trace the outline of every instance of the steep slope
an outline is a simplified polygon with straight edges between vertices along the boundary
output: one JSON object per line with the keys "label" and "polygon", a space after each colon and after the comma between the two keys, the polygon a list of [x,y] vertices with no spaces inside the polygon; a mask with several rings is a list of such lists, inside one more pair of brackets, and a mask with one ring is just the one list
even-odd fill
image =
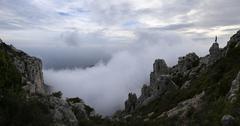
{"label": "steep slope", "polygon": [[85,104],[81,99],[77,98],[73,98],[65,99],[61,98],[62,94],[59,92],[53,93],[51,94],[44,83],[42,71],[42,64],[40,59],[32,57],[25,53],[13,47],[6,44],[0,39],[0,126],[7,126],[9,125],[14,126],[48,126],[52,125],[57,126],[78,126],[81,120],[88,120],[90,116],[94,116],[94,109]]}
{"label": "steep slope", "polygon": [[37,94],[35,93],[43,94],[46,92],[44,88],[44,83],[42,69],[42,64],[41,60],[35,57],[32,57],[20,50],[18,50],[11,45],[9,46],[2,42],[0,42],[0,49],[6,53],[9,57],[11,61],[11,63],[15,65],[16,68],[21,75],[22,76],[21,80],[26,84],[24,88],[25,89],[31,94]]}
{"label": "steep slope", "polygon": [[140,98],[132,97],[136,94],[130,93],[129,97],[125,104],[125,110],[115,115],[115,119],[125,123],[123,124],[132,126],[137,125],[162,125],[164,126],[171,125],[204,126],[209,125],[213,126],[226,125],[240,125],[239,119],[240,113],[239,85],[240,63],[240,30],[232,37],[225,48],[219,48],[218,43],[214,43],[209,50],[210,54],[204,57],[199,57],[194,53],[190,53],[183,57],[179,58],[178,64],[170,68],[166,65],[164,60],[156,60],[153,66],[154,71],[150,75],[150,84],[143,86]]}

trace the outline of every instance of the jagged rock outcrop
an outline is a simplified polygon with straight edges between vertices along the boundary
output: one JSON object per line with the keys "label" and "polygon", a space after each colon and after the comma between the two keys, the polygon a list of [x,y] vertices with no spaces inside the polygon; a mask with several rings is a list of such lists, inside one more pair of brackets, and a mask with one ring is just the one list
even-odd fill
{"label": "jagged rock outcrop", "polygon": [[95,112],[94,109],[87,105],[79,98],[71,98],[63,99],[60,92],[55,92],[57,93],[53,93],[50,95],[41,97],[37,96],[32,96],[38,98],[40,102],[48,106],[50,110],[50,114],[52,119],[52,125],[55,126],[78,126],[80,121],[84,119],[88,120],[90,117],[95,116]]}
{"label": "jagged rock outcrop", "polygon": [[171,79],[169,75],[161,75],[157,77],[156,76],[156,81],[152,84],[150,86],[152,90],[152,93],[150,93],[154,96],[159,96],[163,95],[163,94],[168,92],[172,90],[178,89],[178,87]]}
{"label": "jagged rock outcrop", "polygon": [[240,42],[240,30],[230,38],[230,41],[229,41],[227,46],[231,46],[231,44],[235,44],[235,47],[239,46]]}
{"label": "jagged rock outcrop", "polygon": [[143,102],[144,100],[150,97],[151,97],[152,93],[152,88],[149,86],[145,84],[144,84],[141,90],[141,95],[138,99],[138,104],[144,103]]}
{"label": "jagged rock outcrop", "polygon": [[[209,50],[209,54],[203,57],[198,57],[195,53],[191,53],[179,58],[178,64],[172,67],[167,67],[166,63],[162,60],[156,60],[153,66],[153,71],[150,76],[150,84],[144,84],[141,90],[141,94],[138,99],[137,106],[134,112],[128,113],[123,112],[119,114],[118,118],[127,117],[126,125],[136,124],[135,121],[149,125],[167,125],[176,126],[181,125],[185,126],[198,125],[215,125],[232,126],[239,125],[240,110],[239,106],[240,102],[239,96],[240,84],[240,72],[237,74],[240,68],[240,47],[240,30],[230,40],[225,48],[220,48],[216,37],[215,43],[213,43]],[[166,84],[170,84],[171,86],[166,86]],[[232,77],[235,77],[234,81]],[[180,88],[173,88],[178,87]]]}
{"label": "jagged rock outcrop", "polygon": [[227,97],[230,102],[232,103],[237,100],[237,96],[239,91],[240,85],[240,71],[237,76],[232,82],[230,90],[228,93],[228,97]]}
{"label": "jagged rock outcrop", "polygon": [[226,56],[231,48],[235,48],[240,46],[240,29],[237,33],[232,36],[228,42],[226,48],[225,46],[223,54]]}
{"label": "jagged rock outcrop", "polygon": [[194,53],[190,53],[185,56],[181,57],[180,58],[179,56],[178,63],[177,65],[173,67],[172,72],[175,72],[184,73],[184,75],[188,73],[185,72],[196,66],[199,64],[199,57]]}
{"label": "jagged rock outcrop", "polygon": [[177,89],[178,89],[178,86],[172,81],[170,76],[168,75],[169,73],[169,69],[166,63],[163,59],[156,59],[153,65],[153,72],[151,72],[150,77],[150,83],[148,86],[147,84],[143,85],[142,89],[141,90],[141,94],[139,98],[137,98],[135,94],[129,94],[129,98],[128,99],[125,103],[125,111],[127,112],[131,112],[138,108],[139,108],[146,105],[150,102],[164,95]]}
{"label": "jagged rock outcrop", "polygon": [[163,59],[156,59],[153,65],[153,72],[151,72],[150,77],[150,85],[145,85],[142,87],[142,91],[141,95],[138,100],[138,106],[140,106],[145,105],[159,97],[165,94],[166,93],[170,92],[174,90],[178,89],[178,86],[172,81],[170,76],[169,75],[169,69],[166,63]]}
{"label": "jagged rock outcrop", "polygon": [[130,93],[129,92],[127,101],[125,101],[125,111],[128,112],[133,112],[135,110],[137,103],[137,98],[136,94],[132,93]]}
{"label": "jagged rock outcrop", "polygon": [[200,64],[200,58],[194,53],[190,53],[183,57],[179,57],[178,62],[178,64],[172,67],[171,70],[170,74],[173,81],[179,86],[186,85],[183,87],[188,87],[190,81],[200,72],[204,65]]}
{"label": "jagged rock outcrop", "polygon": [[53,121],[54,125],[59,126],[76,126],[78,125],[78,121],[73,111],[72,110],[70,105],[64,100],[60,98],[54,97],[50,96],[52,97],[49,97],[45,104],[49,104],[50,108],[51,108],[51,112],[53,116],[51,117],[53,117]]}
{"label": "jagged rock outcrop", "polygon": [[77,98],[67,98],[67,101],[71,107],[73,112],[74,112],[75,115],[78,120],[87,119],[89,119],[89,117],[95,116],[95,112],[94,109],[84,103],[80,98],[76,97]]}
{"label": "jagged rock outcrop", "polygon": [[15,65],[18,70],[22,75],[22,82],[26,84],[23,88],[29,92],[31,94],[45,94],[45,87],[43,77],[42,68],[42,64],[41,60],[35,57],[32,57],[20,50],[18,50],[14,47],[11,44],[10,46],[2,42],[1,41],[0,45],[4,51],[6,51],[12,59],[13,64]]}
{"label": "jagged rock outcrop", "polygon": [[150,85],[154,83],[155,83],[157,77],[161,75],[167,75],[169,71],[169,69],[166,63],[163,59],[156,59],[153,65],[153,72],[151,72],[150,77]]}
{"label": "jagged rock outcrop", "polygon": [[163,59],[156,59],[153,65],[153,72],[158,75],[164,75],[168,74],[169,69],[168,68],[167,64],[166,63]]}
{"label": "jagged rock outcrop", "polygon": [[[181,57],[179,57],[177,65],[174,66],[169,68],[166,63],[163,59],[156,59],[153,65],[153,72],[151,72],[150,77],[150,84],[144,84],[141,90],[141,94],[139,98],[137,99],[137,103],[136,108],[147,105],[149,103],[160,97],[164,97],[165,94],[168,94],[175,91],[179,89],[185,89],[190,87],[192,82],[196,77],[200,75],[200,73],[207,69],[207,67],[213,64],[221,58],[223,57],[223,49],[219,48],[219,44],[217,42],[217,38],[216,41],[210,48],[209,51],[210,54],[204,57],[200,57],[198,56],[194,53],[190,53],[185,56]],[[129,110],[129,106],[127,109]]]}
{"label": "jagged rock outcrop", "polygon": [[209,50],[210,56],[209,54],[208,65],[212,65],[214,63],[222,57],[222,51],[219,47],[219,45],[217,42],[213,43]]}

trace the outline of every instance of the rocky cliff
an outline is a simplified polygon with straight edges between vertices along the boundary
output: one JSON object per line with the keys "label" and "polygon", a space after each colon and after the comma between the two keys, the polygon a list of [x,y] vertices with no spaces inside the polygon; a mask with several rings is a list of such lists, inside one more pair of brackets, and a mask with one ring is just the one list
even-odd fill
{"label": "rocky cliff", "polygon": [[136,125],[136,119],[146,125],[219,125],[230,126],[240,124],[235,120],[239,119],[239,113],[238,112],[240,100],[239,86],[240,62],[240,31],[233,35],[228,42],[226,47],[220,48],[216,40],[209,49],[209,54],[203,57],[199,57],[194,53],[190,53],[183,57],[179,57],[178,62],[175,66],[169,68],[163,59],[156,59],[153,65],[153,71],[150,75],[150,84],[144,84],[141,90],[141,94],[138,98],[135,93],[130,93],[125,103],[125,110],[117,113],[114,117],[118,120],[126,121],[129,124]]}
{"label": "rocky cliff", "polygon": [[[11,45],[6,45],[0,38],[0,71],[1,69],[0,75],[0,125],[34,125],[47,126],[51,125],[56,126],[78,126],[81,120],[88,120],[90,117],[95,116],[94,109],[87,105],[79,98],[72,98],[64,99],[61,92],[55,92],[51,93],[46,87],[49,87],[44,84],[44,80],[42,70],[42,64],[41,60],[35,57],[30,56],[22,51],[17,49]],[[13,111],[14,108],[17,111],[11,115],[5,117],[6,113],[7,115]],[[25,109],[29,109],[27,113],[21,112],[27,110]],[[23,113],[21,117],[19,117],[18,113]],[[32,119],[31,121],[31,115],[37,120]],[[12,103],[13,100],[16,104]],[[28,121],[24,120],[28,119]],[[15,120],[13,119],[18,118]]]}
{"label": "rocky cliff", "polygon": [[43,78],[42,68],[42,64],[41,60],[35,57],[30,56],[22,51],[17,49],[11,45],[10,46],[6,44],[1,41],[0,44],[1,49],[5,51],[10,56],[13,63],[16,67],[19,72],[21,73],[22,77],[22,82],[26,84],[23,88],[31,94],[37,94],[35,93],[44,94],[46,93],[45,86]]}

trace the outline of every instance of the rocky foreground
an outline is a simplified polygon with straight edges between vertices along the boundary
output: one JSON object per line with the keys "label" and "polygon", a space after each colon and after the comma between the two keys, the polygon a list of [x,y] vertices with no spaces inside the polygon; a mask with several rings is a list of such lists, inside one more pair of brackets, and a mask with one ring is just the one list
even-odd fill
{"label": "rocky foreground", "polygon": [[125,103],[125,110],[117,111],[112,117],[104,118],[94,113],[94,109],[87,105],[79,98],[69,98],[65,99],[61,98],[61,92],[52,93],[49,86],[44,83],[42,72],[42,64],[40,59],[32,57],[21,51],[0,41],[0,120],[0,125],[23,126],[86,126],[209,126],[239,126],[240,124],[240,31],[233,35],[224,48],[220,48],[217,42],[213,43],[209,50],[209,54],[204,57],[199,57],[194,53],[190,53],[185,56],[179,58],[177,65],[169,68],[163,59],[157,59],[153,65],[153,72],[150,73],[150,83],[143,85],[139,98],[133,93],[129,93],[128,98]]}

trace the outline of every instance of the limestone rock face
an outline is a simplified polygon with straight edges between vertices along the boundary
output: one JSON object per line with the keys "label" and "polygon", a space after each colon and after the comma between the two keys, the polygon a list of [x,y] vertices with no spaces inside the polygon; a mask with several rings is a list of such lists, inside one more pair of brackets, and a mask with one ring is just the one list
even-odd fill
{"label": "limestone rock face", "polygon": [[198,65],[199,61],[199,57],[194,53],[191,53],[187,54],[187,55],[183,57],[179,57],[178,62],[178,63],[175,67],[174,65],[174,69],[172,70],[183,73],[188,70],[189,70],[194,67]]}
{"label": "limestone rock face", "polygon": [[158,76],[154,84],[151,85],[152,91],[152,95],[157,96],[163,95],[162,94],[167,92],[168,91],[172,90],[173,89],[177,89],[178,87],[171,79],[168,75],[160,75],[162,76]]}
{"label": "limestone rock face", "polygon": [[42,69],[42,63],[40,59],[33,57],[31,57],[25,56],[20,58],[16,57],[14,59],[14,64],[15,64],[17,68],[23,76],[23,80],[27,82],[27,86],[31,87],[30,88],[30,93],[34,94],[35,93],[44,94],[45,92],[44,87],[44,83]]}
{"label": "limestone rock face", "polygon": [[143,101],[152,95],[152,91],[151,87],[145,84],[144,84],[141,90],[141,95],[138,99],[138,104],[141,103],[143,103]]}
{"label": "limestone rock face", "polygon": [[169,117],[173,117],[177,115],[179,115],[179,117],[184,118],[189,110],[190,111],[192,110],[190,109],[195,109],[199,108],[199,107],[201,104],[202,98],[205,94],[205,92],[201,92],[203,93],[199,94],[192,98],[181,102],[180,103],[179,102],[177,106],[171,109],[166,112],[164,112],[158,117],[160,118],[165,116]]}
{"label": "limestone rock face", "polygon": [[237,33],[232,36],[228,42],[227,46],[224,48],[224,55],[227,55],[229,50],[232,48],[235,48],[240,46],[240,29]]}
{"label": "limestone rock face", "polygon": [[137,108],[148,104],[150,102],[160,97],[165,94],[175,90],[178,89],[178,86],[172,81],[170,76],[168,75],[169,73],[169,69],[166,64],[164,60],[160,59],[157,59],[153,65],[153,72],[151,72],[150,77],[150,85],[144,85],[142,88],[140,97],[138,98],[137,107]]}
{"label": "limestone rock face", "polygon": [[9,54],[13,61],[13,63],[21,74],[22,74],[22,81],[27,84],[25,87],[22,87],[26,90],[30,92],[28,93],[34,94],[38,93],[39,94],[45,94],[44,83],[42,69],[42,64],[41,60],[35,57],[32,57],[22,51],[18,50],[14,47],[11,44],[10,46],[5,44],[6,43],[0,43],[0,46],[3,47],[4,51],[5,51]]}
{"label": "limestone rock face", "polygon": [[88,113],[86,110],[86,106],[82,100],[79,99],[81,98],[76,97],[78,98],[71,98],[67,99],[67,101],[71,107],[73,112],[74,112],[75,115],[78,120],[85,119],[89,119],[89,115],[90,117],[93,111],[92,109],[92,111]]}
{"label": "limestone rock face", "polygon": [[170,74],[172,79],[176,84],[176,85],[181,86],[185,84],[188,80],[190,83],[190,80],[194,79],[194,78],[201,70],[203,66],[200,63],[200,58],[194,53],[190,53],[183,57],[179,57],[178,64],[172,67],[171,70]]}
{"label": "limestone rock face", "polygon": [[148,86],[149,85],[144,85],[142,88],[142,92],[139,98],[138,97],[138,102],[137,107],[145,106],[146,105],[150,102],[160,97],[165,95],[166,94],[170,93],[178,89],[179,88],[171,79],[168,75],[161,75],[159,76],[158,76],[155,82]]}
{"label": "limestone rock face", "polygon": [[[80,98],[69,98],[66,100],[61,98],[61,95],[56,95],[56,93],[53,93],[53,94],[45,96],[37,95],[31,97],[37,97],[39,101],[47,106],[48,106],[50,112],[50,116],[52,120],[52,125],[55,126],[78,126],[80,120],[81,121],[83,119],[87,119],[88,121],[89,117],[90,117],[95,115],[94,111],[95,110],[89,107],[91,106],[87,106],[83,101],[77,100]],[[70,99],[72,100],[69,100]]]}
{"label": "limestone rock face", "polygon": [[232,103],[237,100],[237,95],[239,91],[240,85],[240,71],[237,76],[232,82],[232,84],[229,92],[228,93],[228,100]]}
{"label": "limestone rock face", "polygon": [[229,42],[228,45],[232,44],[233,43],[237,43],[235,44],[240,43],[240,29],[238,32],[231,37]]}
{"label": "limestone rock face", "polygon": [[64,100],[63,99],[51,96],[48,100],[46,104],[49,104],[50,105],[52,109],[51,110],[52,116],[53,114],[53,123],[57,126],[76,126],[78,125],[78,121],[75,115],[72,110],[70,105]]}
{"label": "limestone rock face", "polygon": [[6,44],[0,40],[0,49],[8,54],[10,58],[10,61],[14,64],[21,75],[23,83],[23,84],[27,84],[22,88],[30,94],[26,96],[26,100],[28,100],[32,98],[37,100],[43,104],[47,106],[49,113],[50,111],[49,116],[52,120],[52,125],[50,126],[78,126],[78,120],[84,119],[88,119],[91,115],[94,116],[94,109],[87,105],[82,101],[78,98],[72,98],[71,100],[75,102],[69,102],[66,100],[61,98],[63,93],[59,92],[58,92],[50,94],[50,92],[48,92],[50,87],[47,87],[44,83],[43,75],[42,70],[42,64],[41,60],[35,57],[32,57],[22,51],[17,49],[10,45],[10,46]]}
{"label": "limestone rock face", "polygon": [[129,92],[127,101],[125,101],[125,111],[128,112],[133,112],[135,110],[137,103],[137,98],[136,94],[132,93],[130,93]]}
{"label": "limestone rock face", "polygon": [[166,63],[163,59],[159,59],[155,60],[155,61],[153,65],[153,72],[158,75],[164,75],[168,74],[168,67]]}
{"label": "limestone rock face", "polygon": [[153,72],[151,72],[150,77],[150,84],[154,83],[156,80],[157,76],[164,75],[168,74],[169,70],[169,69],[166,63],[163,59],[156,59],[153,65]]}

